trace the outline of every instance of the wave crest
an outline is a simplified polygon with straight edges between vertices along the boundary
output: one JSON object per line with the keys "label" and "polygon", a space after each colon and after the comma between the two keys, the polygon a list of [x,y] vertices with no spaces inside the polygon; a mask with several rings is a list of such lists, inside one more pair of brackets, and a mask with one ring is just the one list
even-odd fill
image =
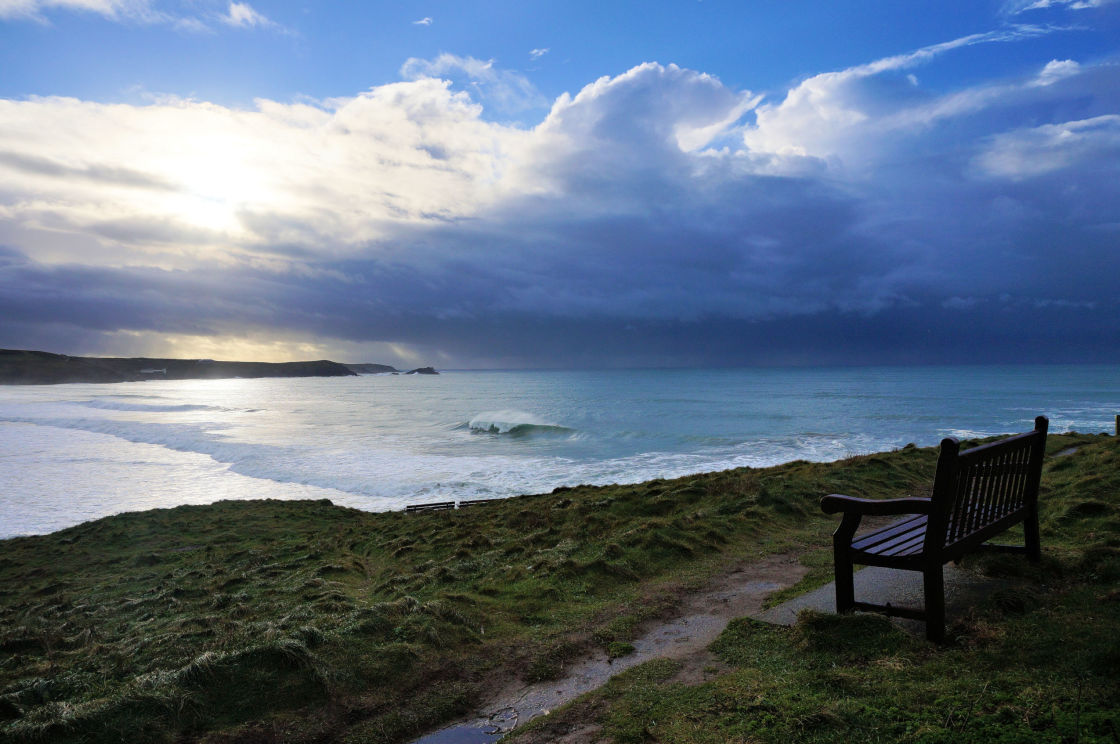
{"label": "wave crest", "polygon": [[498,411],[481,413],[472,418],[466,426],[473,432],[518,436],[522,436],[538,433],[546,433],[569,434],[575,430],[543,420],[529,413],[513,410]]}

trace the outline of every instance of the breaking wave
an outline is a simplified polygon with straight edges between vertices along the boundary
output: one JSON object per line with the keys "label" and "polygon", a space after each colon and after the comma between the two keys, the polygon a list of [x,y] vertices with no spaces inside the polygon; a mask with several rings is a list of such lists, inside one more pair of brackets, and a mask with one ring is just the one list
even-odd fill
{"label": "breaking wave", "polygon": [[538,417],[528,413],[514,410],[497,411],[481,413],[472,418],[465,426],[472,432],[515,436],[528,436],[536,434],[549,434],[570,435],[575,433],[575,429],[542,420]]}

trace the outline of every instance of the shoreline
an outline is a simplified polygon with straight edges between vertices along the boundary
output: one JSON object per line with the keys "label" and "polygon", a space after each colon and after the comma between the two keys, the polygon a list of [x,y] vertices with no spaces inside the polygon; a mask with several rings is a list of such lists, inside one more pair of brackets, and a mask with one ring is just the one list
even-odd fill
{"label": "shoreline", "polygon": [[[351,503],[344,503],[328,496],[317,498],[310,496],[306,497],[276,498],[272,496],[237,498],[218,498],[211,501],[193,501],[141,509],[130,509],[93,517],[44,532],[28,532],[0,537],[0,541],[22,538],[47,536],[102,520],[127,515],[143,514],[148,512],[172,510],[181,507],[201,507],[224,503],[234,504],[266,500],[297,502],[328,503],[332,506],[372,514],[408,513],[417,511],[458,512],[462,508],[484,508],[492,502],[511,502],[520,499],[536,499],[576,490],[624,487],[642,487],[652,483],[708,477],[742,469],[759,471],[801,463],[825,465],[838,463],[856,457],[866,457],[889,454],[900,450],[918,448],[914,443],[872,452],[851,452],[829,459],[802,457],[759,465],[730,465],[724,468],[669,474],[659,477],[632,481],[624,480],[599,483],[592,482],[556,486],[550,490],[534,493],[516,493],[505,496],[481,498],[469,490],[460,495],[452,495],[423,502],[411,502],[380,509],[373,509]],[[962,439],[963,446],[972,446],[977,442],[1009,435],[998,434],[987,437]],[[266,491],[274,481],[254,477],[253,481],[269,481],[259,485]],[[347,497],[364,498],[362,494],[345,493]],[[935,444],[920,449],[936,449]]]}
{"label": "shoreline", "polygon": [[[167,511],[185,507],[204,507],[222,504],[250,503],[264,501],[326,503],[333,507],[352,510],[373,515],[390,514],[458,512],[464,509],[485,508],[492,503],[543,498],[575,491],[599,489],[645,487],[659,483],[709,477],[740,470],[761,471],[801,463],[823,465],[834,464],[851,458],[886,454],[917,446],[909,444],[904,446],[876,452],[851,453],[831,459],[796,458],[763,465],[731,465],[725,468],[673,474],[641,480],[559,485],[548,491],[533,493],[520,493],[489,498],[472,498],[473,494],[424,502],[409,503],[382,509],[370,509],[338,502],[329,497],[318,498],[304,497],[282,498],[221,498],[204,502],[189,502],[170,505],[120,511],[88,519],[45,532],[24,533],[0,537],[0,542],[13,539],[49,536],[86,525],[117,517]],[[357,494],[346,494],[350,496],[361,496]]]}
{"label": "shoreline", "polygon": [[[0,734],[15,742],[100,740],[119,730],[137,731],[150,741],[238,740],[266,734],[286,741],[336,740],[404,742],[467,715],[516,679],[526,684],[561,678],[567,665],[590,654],[629,655],[649,624],[673,615],[717,576],[775,555],[799,555],[806,577],[786,591],[798,594],[831,578],[829,535],[836,525],[816,505],[830,491],[881,499],[919,492],[930,484],[937,449],[913,447],[820,464],[802,461],[618,486],[578,487],[443,512],[365,512],[317,501],[230,501],[117,514],[48,534],[0,540],[0,653]],[[1080,606],[1059,604],[1084,596],[1094,601],[1096,624],[1063,641],[1062,654],[1100,654],[1100,641],[1120,633],[1120,603],[1100,604],[1094,593],[1051,588],[1092,575],[1111,586],[1110,559],[1120,568],[1120,550],[1106,545],[1120,496],[1120,440],[1106,435],[1057,434],[1048,441],[1049,454],[1078,449],[1051,462],[1044,477],[1044,550],[1056,566],[1042,565],[1046,595],[1034,605],[1049,608],[1063,627]],[[902,666],[869,669],[900,676],[897,685],[934,684],[930,697],[953,696],[937,680],[971,676],[976,653],[994,653],[992,623],[1046,623],[1052,615],[1027,612],[953,630],[962,635],[960,661],[892,640],[885,648],[912,655]],[[752,654],[800,654],[795,628],[754,634],[769,644],[746,655],[721,656],[720,675],[730,674]],[[1107,690],[1091,680],[1082,688],[1085,716]],[[734,621],[712,648],[745,642],[741,623]],[[844,665],[844,649],[829,641],[821,669]],[[626,673],[630,684],[665,664],[657,658]],[[1050,645],[1049,636],[1036,630],[1007,636]],[[920,671],[937,663],[958,664],[950,677]],[[587,714],[603,725],[634,717],[599,718],[605,700]],[[883,703],[896,716],[920,715],[894,703]],[[1007,665],[1022,664],[1023,653],[1008,652]],[[853,718],[842,733],[865,730]],[[1000,684],[1018,685],[1013,673]]]}
{"label": "shoreline", "polygon": [[[432,380],[390,380],[374,374],[341,381],[319,379],[111,386],[53,386],[0,390],[0,478],[9,493],[0,516],[0,533],[41,534],[120,511],[233,498],[330,498],[334,503],[366,510],[398,510],[410,503],[515,496],[582,484],[640,483],[656,477],[671,478],[745,466],[764,467],[800,459],[826,463],[856,454],[889,450],[913,441],[928,447],[948,433],[962,438],[1017,431],[1019,409],[985,404],[978,391],[962,398],[980,405],[931,403],[911,377],[883,381],[878,374],[795,382],[790,399],[779,398],[791,383],[769,375],[695,374],[686,378],[651,374],[640,380],[628,375],[528,378],[518,375],[452,375]],[[1058,387],[1076,390],[1070,410],[1047,410],[1059,431],[1075,423],[1091,431],[1094,423],[1076,411],[1112,407],[1098,372],[1085,371],[1023,395],[1050,400]],[[483,420],[499,421],[506,434],[478,434],[471,427]],[[941,375],[935,389],[955,388],[956,382]],[[972,391],[986,390],[986,377],[971,382]],[[53,484],[69,483],[64,496]]]}

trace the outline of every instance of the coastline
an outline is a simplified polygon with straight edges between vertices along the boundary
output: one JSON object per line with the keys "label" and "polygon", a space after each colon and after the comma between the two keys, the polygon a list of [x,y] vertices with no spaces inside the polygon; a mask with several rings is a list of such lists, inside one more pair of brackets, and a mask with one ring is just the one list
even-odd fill
{"label": "coastline", "polygon": [[372,363],[345,364],[327,360],[280,362],[253,362],[198,359],[134,357],[128,358],[74,356],[34,350],[0,349],[0,385],[38,385],[133,382],[160,380],[205,380],[314,377],[343,377],[372,374],[439,375],[433,367],[419,367],[405,372],[388,365]]}
{"label": "coastline", "polygon": [[112,358],[71,356],[40,351],[0,349],[0,384],[25,385],[132,382],[150,380],[180,380],[285,377],[326,377],[353,376],[357,374],[344,365],[327,360],[276,363],[216,361],[211,359],[137,358]]}
{"label": "coastline", "polygon": [[545,492],[562,485],[632,483],[746,466],[761,467],[802,459],[823,462],[915,444],[934,445],[947,435],[965,439],[1027,429],[1035,414],[1049,415],[1055,430],[1110,431],[1118,402],[1111,384],[1120,368],[1082,367],[1058,370],[986,368],[968,371],[935,369],[646,371],[610,372],[457,373],[439,377],[366,375],[354,377],[204,381],[149,381],[116,385],[0,386],[0,479],[6,494],[0,501],[0,534],[37,534],[119,511],[238,498],[330,499],[337,504],[372,510],[398,510],[411,503],[502,497]]}
{"label": "coastline", "polygon": [[[0,617],[4,622],[0,646],[9,662],[0,669],[0,731],[16,742],[44,736],[63,742],[127,727],[154,740],[199,740],[207,733],[233,742],[263,731],[293,742],[327,735],[354,741],[403,742],[468,712],[502,679],[543,680],[562,674],[566,663],[586,653],[622,653],[644,624],[669,611],[722,570],[782,553],[800,554],[809,574],[792,591],[801,592],[830,578],[827,546],[834,523],[815,507],[820,494],[837,491],[881,498],[919,491],[928,484],[936,450],[916,447],[821,464],[797,461],[769,468],[735,470],[623,486],[575,487],[441,513],[363,512],[318,501],[232,501],[121,514],[44,535],[0,540]],[[1120,449],[1116,437],[1066,434],[1051,436],[1050,452],[1079,448],[1047,468],[1044,537],[1049,556],[1044,583],[1088,580],[1077,566],[1120,560],[1106,541],[1118,505]],[[1120,615],[1106,604],[1096,615],[1110,633],[1120,631]],[[1049,589],[1035,604],[1054,612],[1066,601]],[[1045,622],[1050,615],[1028,612],[991,623]],[[991,629],[960,627],[962,650]],[[915,651],[914,668],[952,658]],[[1094,701],[1110,689],[1091,681],[1082,698]],[[1101,638],[1094,625],[1068,652]],[[975,665],[967,653],[954,664]]]}

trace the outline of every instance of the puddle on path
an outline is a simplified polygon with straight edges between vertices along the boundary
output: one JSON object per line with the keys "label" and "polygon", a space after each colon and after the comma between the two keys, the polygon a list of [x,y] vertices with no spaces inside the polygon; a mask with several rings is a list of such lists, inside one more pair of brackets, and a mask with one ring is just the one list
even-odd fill
{"label": "puddle on path", "polygon": [[498,740],[505,732],[493,725],[476,725],[464,724],[441,730],[416,740],[412,744],[487,744]]}
{"label": "puddle on path", "polygon": [[808,570],[793,556],[775,556],[720,577],[709,588],[686,599],[678,616],[649,627],[642,636],[632,642],[635,652],[610,661],[603,652],[576,662],[562,679],[528,685],[513,684],[500,693],[473,718],[416,740],[411,744],[486,744],[497,740],[520,724],[542,715],[606,683],[610,677],[634,666],[656,658],[686,659],[700,655],[719,635],[731,619],[761,612],[764,599],[772,592],[796,583]]}

